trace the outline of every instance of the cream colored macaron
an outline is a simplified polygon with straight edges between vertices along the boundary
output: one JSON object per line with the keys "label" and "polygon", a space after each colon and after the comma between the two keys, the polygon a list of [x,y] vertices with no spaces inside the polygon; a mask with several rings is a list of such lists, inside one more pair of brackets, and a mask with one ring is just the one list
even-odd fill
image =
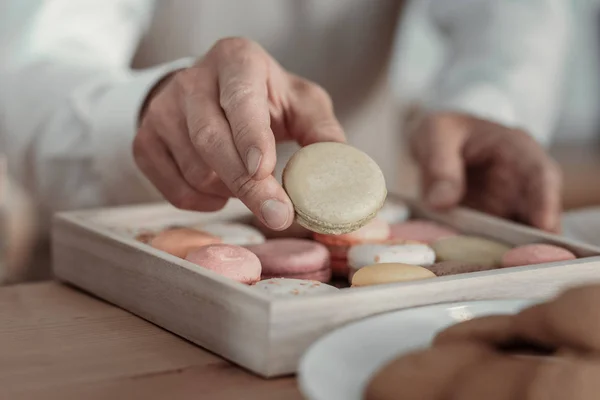
{"label": "cream colored macaron", "polygon": [[383,205],[387,195],[385,180],[382,172],[378,166],[366,153],[346,144],[330,142],[323,142],[304,147],[295,153],[288,162],[283,172],[283,185],[294,206],[297,222],[308,229],[318,233],[339,235],[357,230],[374,218]]}
{"label": "cream colored macaron", "polygon": [[402,282],[434,278],[435,274],[423,267],[398,263],[381,263],[364,267],[355,272],[352,278],[352,287],[368,286],[373,285],[392,283]]}
{"label": "cream colored macaron", "polygon": [[455,236],[438,240],[431,245],[437,256],[437,261],[459,261],[484,267],[500,266],[502,257],[511,247],[499,242],[480,237],[470,236]]}

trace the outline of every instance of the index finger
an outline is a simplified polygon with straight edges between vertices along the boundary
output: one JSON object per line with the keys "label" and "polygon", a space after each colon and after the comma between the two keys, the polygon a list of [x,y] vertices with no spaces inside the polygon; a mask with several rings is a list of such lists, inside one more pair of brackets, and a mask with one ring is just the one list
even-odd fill
{"label": "index finger", "polygon": [[217,58],[217,64],[220,104],[229,123],[235,146],[250,176],[258,180],[266,178],[273,172],[276,162],[275,138],[270,126],[270,115],[267,84],[268,78],[268,57],[258,45],[243,39],[231,39],[227,44],[231,49],[225,48]]}
{"label": "index finger", "polygon": [[203,82],[197,82],[192,92],[186,98],[185,105],[188,129],[192,143],[204,162],[213,169],[233,194],[241,200],[261,221],[274,230],[281,230],[287,228],[293,221],[293,208],[287,195],[275,178],[271,175],[261,180],[254,180],[247,170],[236,149],[229,126],[218,100],[218,92],[215,81],[216,77],[216,71],[213,80],[209,79]]}
{"label": "index finger", "polygon": [[413,151],[421,169],[424,194],[427,203],[434,208],[445,209],[454,207],[463,199],[466,188],[465,165],[462,153],[465,141],[470,129],[456,117],[441,115],[436,115],[423,121],[413,135]]}
{"label": "index finger", "polygon": [[561,191],[562,185],[562,178],[560,169],[541,149],[537,155],[530,155],[531,159],[526,171],[526,175],[523,181],[525,188],[525,208],[522,212],[529,223],[536,227],[547,231],[556,232],[560,231],[560,216],[562,209]]}

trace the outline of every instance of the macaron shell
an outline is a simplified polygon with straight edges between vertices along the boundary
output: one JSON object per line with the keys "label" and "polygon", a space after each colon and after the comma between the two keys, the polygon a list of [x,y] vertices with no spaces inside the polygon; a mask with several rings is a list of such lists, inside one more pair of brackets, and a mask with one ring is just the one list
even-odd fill
{"label": "macaron shell", "polygon": [[360,245],[352,246],[348,252],[347,256],[348,264],[351,269],[358,269],[370,265],[374,264],[378,262],[379,254],[384,250],[391,246],[384,244],[362,244]]}
{"label": "macaron shell", "polygon": [[252,284],[260,280],[261,276],[261,265],[260,261],[256,255],[250,251],[242,247],[224,244],[215,244],[202,247],[190,252],[187,256],[186,260],[226,277],[242,283]]}
{"label": "macaron shell", "polygon": [[149,240],[149,244],[155,248],[166,252],[180,258],[185,258],[188,253],[193,250],[200,247],[212,244],[220,243],[221,239],[215,236],[197,230],[186,228],[176,228],[172,229],[167,229],[159,233]]}
{"label": "macaron shell", "polygon": [[459,232],[449,227],[444,226],[431,221],[421,220],[412,220],[405,222],[391,225],[391,239],[412,240],[429,244],[434,242],[443,238],[459,235]]}
{"label": "macaron shell", "polygon": [[350,269],[359,269],[365,266],[377,263],[398,263],[421,266],[430,266],[435,262],[436,256],[432,248],[426,245],[420,244],[390,245],[365,244],[363,245],[353,246],[348,253],[348,262]]}
{"label": "macaron shell", "polygon": [[264,243],[266,239],[262,233],[255,228],[241,223],[211,223],[213,224],[199,225],[194,226],[195,229],[220,237],[223,243],[240,246],[254,245]]}
{"label": "macaron shell", "polygon": [[251,287],[255,289],[274,297],[293,297],[337,292],[339,289],[329,285],[316,281],[296,279],[275,278],[260,281]]}
{"label": "macaron shell", "polygon": [[304,273],[288,274],[262,274],[261,279],[282,278],[294,279],[309,280],[323,282],[329,282],[332,277],[332,271],[330,267],[325,268],[320,270]]}
{"label": "macaron shell", "polygon": [[507,251],[502,258],[502,267],[510,267],[528,265],[532,265],[550,262],[564,261],[576,259],[576,256],[570,251],[561,247],[548,244],[528,244],[530,245],[519,246]]}
{"label": "macaron shell", "polygon": [[507,245],[481,237],[469,236],[455,236],[442,239],[437,241],[431,245],[437,256],[437,261],[459,261],[471,264],[480,265],[484,267],[496,267],[500,266],[503,255],[511,248]]}
{"label": "macaron shell", "polygon": [[387,199],[384,204],[377,214],[377,218],[379,218],[385,221],[389,224],[394,224],[403,222],[407,221],[410,216],[410,209],[405,203],[398,200],[393,200]]}
{"label": "macaron shell", "polygon": [[435,278],[435,274],[427,269],[419,266],[410,265],[398,263],[382,263],[364,267],[355,272],[352,278],[352,286],[354,287],[393,283]]}
{"label": "macaron shell", "polygon": [[375,217],[385,200],[387,193],[384,176],[377,164],[365,153],[347,144],[330,142],[322,142],[306,146],[297,151],[289,160],[283,172],[283,185],[294,206],[298,223],[315,232],[326,234],[341,234],[357,230]]}
{"label": "macaron shell", "polygon": [[458,261],[442,261],[426,267],[428,269],[433,272],[437,276],[443,276],[474,272],[489,270],[498,268],[494,265],[481,265],[470,263]]}
{"label": "macaron shell", "polygon": [[400,263],[421,266],[430,266],[436,261],[436,255],[432,248],[426,245],[418,244],[410,244],[406,245],[389,246],[375,256],[375,263]]}
{"label": "macaron shell", "polygon": [[321,270],[328,267],[330,255],[326,247],[319,243],[305,239],[285,238],[280,239],[271,239],[262,244],[246,247],[251,251],[258,256],[261,262],[263,275],[279,275],[302,274]]}

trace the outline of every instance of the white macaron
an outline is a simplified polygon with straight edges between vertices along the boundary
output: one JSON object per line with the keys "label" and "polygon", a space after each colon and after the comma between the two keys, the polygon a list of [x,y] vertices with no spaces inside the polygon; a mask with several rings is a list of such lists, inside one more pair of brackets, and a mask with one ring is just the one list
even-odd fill
{"label": "white macaron", "polygon": [[365,266],[381,263],[399,263],[420,266],[429,266],[435,263],[436,255],[432,248],[423,244],[399,244],[395,245],[375,244],[365,244],[352,247],[348,253],[348,265],[350,269],[350,274],[349,278],[351,279],[354,272]]}

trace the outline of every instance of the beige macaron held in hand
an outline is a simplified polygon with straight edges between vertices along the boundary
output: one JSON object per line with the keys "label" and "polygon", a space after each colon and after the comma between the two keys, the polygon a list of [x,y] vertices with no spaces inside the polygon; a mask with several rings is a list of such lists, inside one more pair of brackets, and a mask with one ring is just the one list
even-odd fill
{"label": "beige macaron held in hand", "polygon": [[387,193],[384,176],[377,164],[365,153],[349,145],[331,142],[324,142],[306,146],[295,153],[289,161],[283,173],[283,185],[294,206],[297,222],[301,225],[317,233],[330,234],[341,234],[355,231],[373,219],[384,203]]}

